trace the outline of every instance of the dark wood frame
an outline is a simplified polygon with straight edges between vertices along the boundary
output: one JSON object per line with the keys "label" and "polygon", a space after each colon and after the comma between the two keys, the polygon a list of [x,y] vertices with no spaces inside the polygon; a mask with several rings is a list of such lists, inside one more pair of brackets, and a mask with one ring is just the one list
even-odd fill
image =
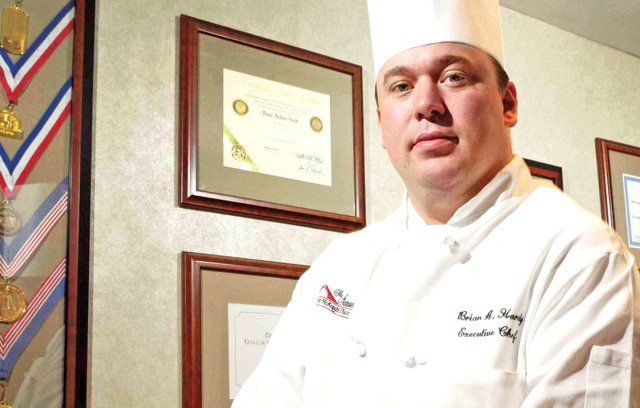
{"label": "dark wood frame", "polygon": [[524,158],[525,161],[533,177],[534,176],[544,178],[549,180],[553,182],[559,189],[563,190],[563,183],[562,168],[558,166],[553,165]]}
{"label": "dark wood frame", "polygon": [[65,407],[88,407],[88,355],[89,295],[91,176],[92,126],[95,19],[95,0],[75,0],[74,54],[73,69],[73,98],[71,120],[70,200],[66,305],[65,386]]}
{"label": "dark wood frame", "polygon": [[612,178],[609,152],[614,151],[640,157],[640,147],[633,146],[596,137],[595,142],[599,185],[601,213],[602,217],[612,228],[616,229],[616,223],[614,213],[614,207],[612,187]]}
{"label": "dark wood frame", "polygon": [[[365,194],[362,104],[362,71],[360,66],[260,37],[187,16],[180,15],[180,154],[179,205],[183,207],[231,214],[340,231],[350,231],[360,229],[365,226]],[[288,58],[305,62],[349,75],[352,79],[353,130],[354,142],[354,200],[355,212],[354,216],[329,212],[199,190],[196,183],[197,118],[198,84],[197,72],[198,62],[198,34],[206,34],[241,45],[265,51]]]}
{"label": "dark wood frame", "polygon": [[309,266],[247,259],[187,252],[182,252],[182,259],[182,368],[183,372],[182,379],[183,408],[202,408],[201,329],[201,274],[203,270],[275,277],[290,279],[297,279],[307,270]]}

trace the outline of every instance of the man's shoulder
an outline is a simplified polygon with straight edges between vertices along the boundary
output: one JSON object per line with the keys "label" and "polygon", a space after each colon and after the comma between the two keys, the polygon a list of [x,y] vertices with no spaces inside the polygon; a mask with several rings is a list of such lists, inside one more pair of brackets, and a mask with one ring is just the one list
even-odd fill
{"label": "man's shoulder", "polygon": [[529,197],[527,207],[533,211],[537,211],[540,215],[542,228],[556,231],[557,236],[572,241],[576,244],[605,245],[616,251],[626,251],[620,238],[616,232],[599,217],[581,206],[565,193],[555,188],[547,187],[538,187]]}
{"label": "man's shoulder", "polygon": [[375,222],[360,230],[345,234],[338,237],[331,241],[327,248],[327,251],[347,251],[357,249],[364,249],[376,244],[383,244],[388,240],[389,236],[395,234],[395,231],[402,227],[402,215],[400,211],[396,210],[381,221]]}

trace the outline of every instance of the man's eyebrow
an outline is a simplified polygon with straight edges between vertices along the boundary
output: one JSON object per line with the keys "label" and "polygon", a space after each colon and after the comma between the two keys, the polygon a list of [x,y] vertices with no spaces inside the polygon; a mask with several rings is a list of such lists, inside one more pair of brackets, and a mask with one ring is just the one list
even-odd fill
{"label": "man's eyebrow", "polygon": [[409,75],[410,71],[406,66],[400,65],[394,67],[390,69],[384,74],[383,79],[383,84],[387,82],[390,79],[396,76],[404,76]]}
{"label": "man's eyebrow", "polygon": [[[448,54],[442,56],[437,60],[439,65],[443,67],[457,63],[466,64],[470,63],[470,60],[464,57],[459,55]],[[384,74],[383,79],[383,84],[387,82],[390,79],[396,76],[405,76],[410,75],[411,70],[407,67],[402,65],[398,65],[390,69]]]}
{"label": "man's eyebrow", "polygon": [[451,65],[457,63],[461,63],[466,64],[471,62],[466,58],[462,56],[458,55],[445,55],[439,58],[439,62],[444,66],[446,66]]}

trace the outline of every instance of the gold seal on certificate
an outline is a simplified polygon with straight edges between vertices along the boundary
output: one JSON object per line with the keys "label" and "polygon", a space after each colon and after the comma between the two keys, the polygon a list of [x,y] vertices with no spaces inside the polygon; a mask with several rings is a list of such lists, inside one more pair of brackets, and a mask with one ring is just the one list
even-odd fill
{"label": "gold seal on certificate", "polygon": [[5,279],[0,285],[0,323],[11,323],[16,321],[22,317],[26,311],[27,301],[23,291]]}
{"label": "gold seal on certificate", "polygon": [[23,139],[23,132],[21,126],[21,121],[18,117],[13,110],[13,104],[10,103],[9,105],[0,111],[0,135],[16,139]]}
{"label": "gold seal on certificate", "polygon": [[240,99],[236,99],[233,103],[233,108],[236,113],[241,116],[243,116],[248,113],[249,108],[247,104],[247,103]]}
{"label": "gold seal on certificate", "polygon": [[245,149],[242,145],[238,144],[236,144],[232,146],[231,151],[232,157],[237,161],[245,161],[247,157],[247,153]]}
{"label": "gold seal on certificate", "polygon": [[321,132],[323,128],[323,123],[321,119],[316,116],[315,116],[310,119],[310,125],[313,131],[317,132]]}
{"label": "gold seal on certificate", "polygon": [[17,55],[23,55],[26,50],[28,23],[28,13],[20,7],[21,0],[17,0],[15,4],[11,6],[5,7],[3,14],[2,41],[0,45],[8,52]]}
{"label": "gold seal on certificate", "polygon": [[18,232],[22,226],[22,220],[19,214],[11,205],[9,201],[5,200],[0,207],[0,235],[7,236],[12,236],[18,233]]}

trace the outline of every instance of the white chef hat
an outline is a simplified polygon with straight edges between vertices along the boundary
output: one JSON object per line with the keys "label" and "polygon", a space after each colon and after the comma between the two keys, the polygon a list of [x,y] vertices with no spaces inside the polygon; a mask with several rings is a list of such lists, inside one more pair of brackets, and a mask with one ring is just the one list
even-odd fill
{"label": "white chef hat", "polygon": [[503,51],[499,4],[499,0],[368,0],[369,17],[376,77],[384,63],[393,56],[408,49],[423,45],[444,42],[457,42],[474,46],[490,54],[503,66]]}

